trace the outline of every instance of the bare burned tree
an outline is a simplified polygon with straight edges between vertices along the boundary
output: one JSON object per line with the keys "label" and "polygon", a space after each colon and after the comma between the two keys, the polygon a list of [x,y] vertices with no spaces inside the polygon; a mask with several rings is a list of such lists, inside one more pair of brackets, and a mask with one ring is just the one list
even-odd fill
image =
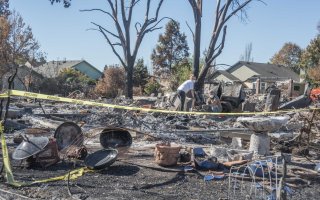
{"label": "bare burned tree", "polygon": [[193,75],[197,77],[197,79],[199,75],[200,57],[201,39],[201,30],[202,6],[202,0],[188,0],[193,10],[195,26],[195,30],[194,33],[188,24],[188,26],[191,31],[193,36],[194,46],[194,51],[193,70]]}
{"label": "bare burned tree", "polygon": [[194,39],[194,63],[193,67],[194,75],[198,77],[196,86],[196,90],[202,90],[204,85],[205,78],[207,74],[209,69],[212,65],[212,62],[221,54],[224,47],[225,40],[227,31],[227,26],[226,24],[230,18],[240,12],[239,16],[242,20],[246,18],[246,13],[244,9],[246,6],[254,0],[217,0],[215,12],[215,17],[213,25],[213,29],[210,42],[206,52],[205,58],[205,62],[204,66],[199,73],[200,48],[201,23],[202,13],[202,0],[188,0],[193,10],[195,23],[195,29],[193,33]]}
{"label": "bare burned tree", "polygon": [[[99,9],[93,9],[81,10],[84,11],[96,11],[101,12],[105,14],[113,20],[116,32],[116,33],[111,31],[96,23],[93,22],[91,23],[97,27],[93,30],[97,30],[102,33],[102,34],[111,48],[113,52],[117,57],[124,68],[126,72],[126,97],[132,98],[133,94],[133,69],[138,52],[140,46],[146,34],[161,28],[158,26],[161,21],[167,17],[159,19],[159,12],[164,0],[159,0],[153,17],[150,17],[151,0],[146,0],[146,6],[145,17],[143,23],[136,22],[134,26],[136,31],[136,39],[132,50],[132,33],[130,32],[132,23],[132,17],[135,6],[141,1],[139,0],[132,0],[128,1],[122,0],[107,0],[110,11]],[[119,47],[123,54],[123,56],[120,56],[119,49],[116,47]]]}

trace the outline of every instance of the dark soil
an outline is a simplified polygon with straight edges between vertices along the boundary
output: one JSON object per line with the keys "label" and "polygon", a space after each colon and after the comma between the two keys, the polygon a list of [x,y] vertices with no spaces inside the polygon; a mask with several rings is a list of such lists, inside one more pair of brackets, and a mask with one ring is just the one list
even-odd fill
{"label": "dark soil", "polygon": [[[0,199],[24,199],[23,197],[11,194],[1,191],[3,190],[22,195],[34,199],[140,199],[175,199],[228,199],[228,194],[230,199],[245,199],[249,197],[250,185],[251,182],[247,181],[242,183],[238,181],[236,188],[231,188],[228,192],[229,180],[227,177],[221,180],[204,181],[203,175],[210,174],[209,172],[200,172],[196,171],[190,172],[184,172],[182,165],[176,167],[166,168],[154,164],[153,160],[152,151],[148,154],[138,155],[132,155],[125,158],[120,158],[111,166],[107,169],[87,173],[75,180],[70,182],[69,188],[71,194],[68,193],[67,181],[61,181],[45,183],[26,187],[16,188],[11,187],[4,183],[3,178],[0,184]],[[71,169],[73,169],[73,164],[66,162],[61,162],[46,169],[38,168],[31,169],[21,168],[17,162],[12,162],[14,175],[16,180],[23,181],[39,180],[66,174]],[[320,180],[312,180],[309,186],[306,184],[298,188],[291,188],[295,192],[287,199],[319,199],[320,193],[319,187],[320,185]],[[264,194],[258,188],[256,196],[253,193],[250,199],[267,199],[268,192]],[[78,163],[76,167],[80,167],[83,163]]]}

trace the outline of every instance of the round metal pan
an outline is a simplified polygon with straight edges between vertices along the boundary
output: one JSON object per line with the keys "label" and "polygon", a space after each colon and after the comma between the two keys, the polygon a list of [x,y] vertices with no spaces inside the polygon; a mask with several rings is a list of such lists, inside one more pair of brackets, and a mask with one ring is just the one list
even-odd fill
{"label": "round metal pan", "polygon": [[85,160],[85,164],[88,168],[93,169],[103,169],[111,165],[115,162],[117,158],[118,152],[116,149],[101,149],[103,150],[99,150],[87,156]]}

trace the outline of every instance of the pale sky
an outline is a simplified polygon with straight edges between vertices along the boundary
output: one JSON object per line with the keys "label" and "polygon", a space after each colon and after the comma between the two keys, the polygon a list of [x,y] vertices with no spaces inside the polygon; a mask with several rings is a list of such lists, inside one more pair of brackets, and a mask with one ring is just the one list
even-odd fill
{"label": "pale sky", "polygon": [[[79,12],[80,9],[87,9],[94,8],[109,9],[106,0],[71,0],[72,4],[70,8],[64,8],[62,4],[51,5],[49,0],[10,0],[10,9],[14,9],[20,13],[26,23],[32,27],[35,36],[41,45],[41,49],[46,52],[48,61],[60,59],[75,60],[84,59],[98,68],[98,69],[103,70],[104,65],[119,64],[117,57],[113,53],[103,37],[99,32],[86,30],[93,27],[89,22],[95,22],[105,26],[107,28],[114,30],[110,19],[105,15],[95,12]],[[217,62],[232,65],[236,63],[244,52],[246,45],[252,42],[252,56],[255,62],[268,62],[273,55],[282,47],[285,42],[292,42],[298,44],[301,48],[305,48],[314,37],[318,34],[317,25],[320,19],[320,0],[265,0],[266,5],[259,2],[255,2],[251,3],[247,10],[248,20],[243,23],[237,16],[228,22],[228,26],[225,47]],[[193,28],[193,14],[190,6],[187,0],[165,0],[162,8],[160,12],[160,16],[168,16],[180,22],[181,26],[181,31],[187,35],[188,42],[190,49],[190,55],[193,51],[193,44],[191,34],[186,24],[186,20]],[[207,49],[212,29],[215,6],[215,0],[203,0],[204,4],[203,8],[202,51]],[[139,50],[138,58],[144,58],[145,62],[149,67],[151,66],[150,55],[157,42],[159,34],[165,31],[163,29],[147,34]],[[133,25],[140,20],[144,13],[144,3],[140,3],[137,7],[137,12],[134,13]],[[163,28],[166,22],[162,23]]]}

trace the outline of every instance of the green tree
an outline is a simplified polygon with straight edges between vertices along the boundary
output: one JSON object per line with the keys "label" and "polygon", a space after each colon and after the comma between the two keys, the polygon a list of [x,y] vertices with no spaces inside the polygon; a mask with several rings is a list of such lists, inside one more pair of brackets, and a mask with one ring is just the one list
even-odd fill
{"label": "green tree", "polygon": [[186,38],[185,34],[180,32],[180,24],[177,22],[172,20],[167,23],[165,28],[165,32],[159,36],[158,43],[153,51],[151,55],[151,59],[153,63],[153,68],[154,74],[158,76],[163,75],[167,75],[174,72],[179,65],[186,60],[189,55],[189,49]]}
{"label": "green tree", "polygon": [[297,73],[299,73],[300,69],[299,65],[300,65],[302,50],[298,45],[290,42],[286,43],[285,43],[281,49],[270,59],[270,62],[273,64],[282,65],[286,67],[290,68]]}
{"label": "green tree", "polygon": [[144,87],[148,81],[148,76],[149,78],[147,66],[145,64],[144,66],[144,61],[141,57],[141,59],[138,59],[135,66],[134,65],[133,80],[133,85],[136,87],[140,87],[142,90],[143,92]]}
{"label": "green tree", "polygon": [[48,0],[52,3],[50,4],[59,3],[62,1],[63,1],[64,7],[67,8],[71,5],[71,0]]}
{"label": "green tree", "polygon": [[301,58],[301,67],[307,72],[306,75],[306,79],[307,79],[313,82],[319,82],[320,80],[320,72],[319,74],[320,68],[320,34],[310,41],[310,43],[303,52]]}
{"label": "green tree", "polygon": [[307,70],[315,67],[319,64],[320,58],[320,34],[313,39],[303,52],[301,58],[301,67]]}
{"label": "green tree", "polygon": [[312,68],[309,68],[307,71],[307,73],[308,77],[307,77],[311,82],[319,84],[320,82],[320,61],[319,64],[316,66]]}
{"label": "green tree", "polygon": [[150,95],[151,94],[153,93],[156,94],[160,91],[161,86],[157,81],[153,79],[149,79],[146,85],[144,90],[146,94]]}
{"label": "green tree", "polygon": [[173,74],[171,74],[170,79],[170,90],[175,91],[176,91],[179,85],[190,78],[190,74],[192,74],[192,70],[191,68],[192,62],[188,60],[183,61],[185,62],[180,63]]}
{"label": "green tree", "polygon": [[89,89],[91,85],[93,87],[95,84],[95,80],[92,79],[88,77],[82,73],[71,68],[69,69],[65,69],[60,72],[57,78],[59,88],[60,88],[64,95],[68,95],[68,94],[77,90],[81,91],[82,92],[88,92],[87,89]]}

